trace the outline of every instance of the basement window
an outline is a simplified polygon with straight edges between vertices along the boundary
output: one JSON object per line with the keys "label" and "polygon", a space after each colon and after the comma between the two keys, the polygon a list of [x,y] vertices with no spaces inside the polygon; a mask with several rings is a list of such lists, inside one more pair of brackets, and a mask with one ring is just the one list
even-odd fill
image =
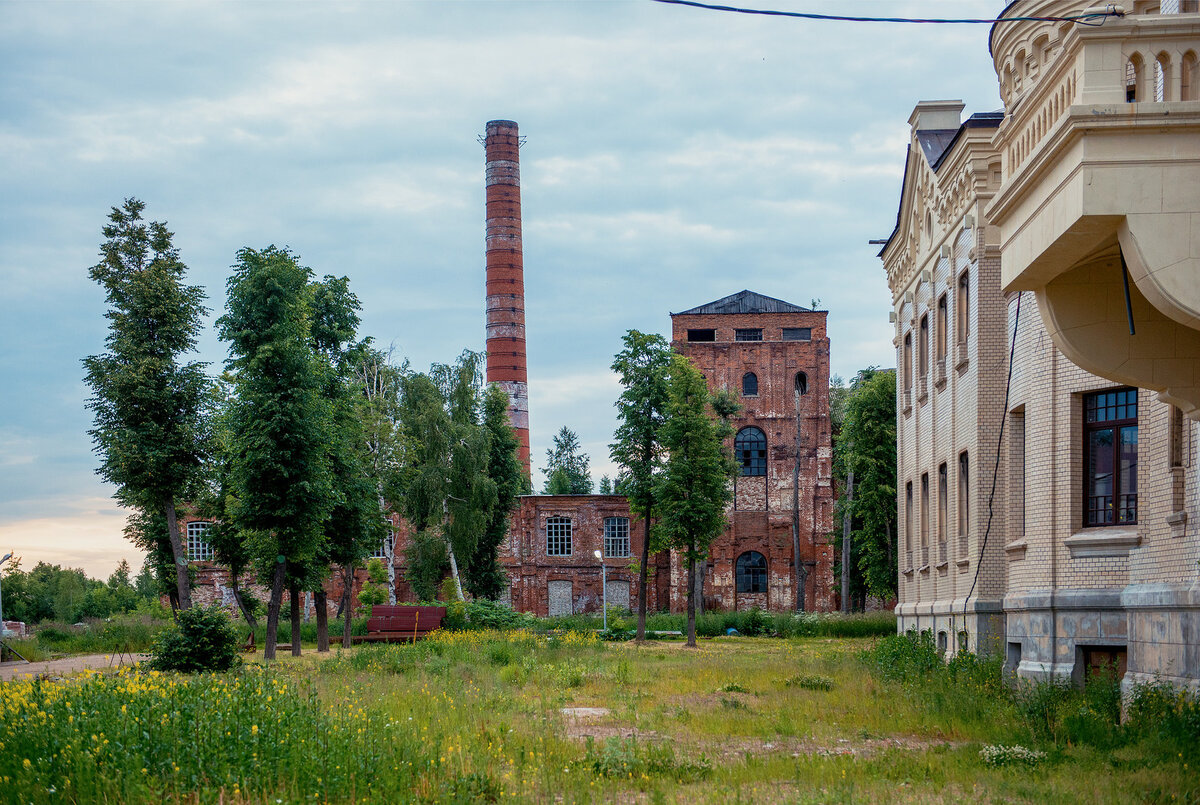
{"label": "basement window", "polygon": [[786,327],[782,329],[782,340],[787,341],[802,341],[804,342],[811,341],[811,328],[806,327],[802,328],[788,328]]}
{"label": "basement window", "polygon": [[689,329],[687,332],[687,342],[715,342],[715,329]]}
{"label": "basement window", "polygon": [[758,341],[762,341],[762,328],[754,328],[752,329],[735,329],[735,341],[743,342]]}

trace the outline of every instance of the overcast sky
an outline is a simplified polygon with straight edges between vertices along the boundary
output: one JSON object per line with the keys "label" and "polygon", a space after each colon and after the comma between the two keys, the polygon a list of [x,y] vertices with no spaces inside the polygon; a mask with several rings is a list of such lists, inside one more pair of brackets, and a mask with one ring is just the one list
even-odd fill
{"label": "overcast sky", "polygon": [[[669,314],[746,288],[807,306],[816,298],[829,315],[833,371],[847,377],[863,366],[894,364],[885,276],[868,239],[886,237],[894,225],[911,109],[921,99],[962,98],[969,112],[1000,108],[987,48],[988,26],[871,25],[735,15],[649,2],[21,2],[7,1],[0,18],[0,554],[14,547],[27,569],[43,559],[106,576],[123,556],[136,568],[143,558],[120,535],[125,516],[95,473],[80,358],[103,351],[103,293],[89,278],[108,210],[133,195],[147,203],[146,217],[168,222],[194,283],[206,287],[211,314],[198,356],[217,371],[227,353],[210,326],[223,307],[225,281],[240,246],[287,245],[318,274],[347,275],[363,304],[362,332],[422,369],[484,345],[484,151],[477,141],[488,119],[515,119],[521,130],[531,423],[536,485],[552,435],[564,424],[578,431],[596,478],[613,471],[607,455],[618,387],[608,367],[627,328],[669,333]],[[765,7],[857,14],[991,16],[1000,2],[831,2],[781,0]]]}

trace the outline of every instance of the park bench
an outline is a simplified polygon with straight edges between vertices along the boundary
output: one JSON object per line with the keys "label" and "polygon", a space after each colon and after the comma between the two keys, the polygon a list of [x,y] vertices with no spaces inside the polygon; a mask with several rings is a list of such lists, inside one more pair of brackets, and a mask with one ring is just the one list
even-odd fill
{"label": "park bench", "polygon": [[352,636],[352,643],[371,642],[395,642],[414,641],[441,627],[446,611],[446,607],[436,606],[375,605],[367,624],[367,634]]}

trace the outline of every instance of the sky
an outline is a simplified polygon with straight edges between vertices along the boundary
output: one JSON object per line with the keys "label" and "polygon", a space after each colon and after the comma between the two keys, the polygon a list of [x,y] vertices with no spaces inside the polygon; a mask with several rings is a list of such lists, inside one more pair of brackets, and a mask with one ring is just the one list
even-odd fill
{"label": "sky", "polygon": [[[238,248],[287,245],[318,275],[346,275],[363,305],[361,332],[420,370],[484,345],[484,160],[479,138],[488,119],[515,119],[527,140],[521,151],[531,435],[536,486],[554,433],[565,424],[578,433],[596,479],[615,470],[608,457],[619,385],[609,366],[628,328],[669,334],[670,314],[746,289],[829,311],[832,371],[847,378],[864,366],[894,366],[889,293],[873,239],[886,238],[894,227],[912,108],[919,100],[962,98],[968,113],[1001,107],[984,25],[857,24],[729,14],[639,0],[556,2],[72,2],[9,0],[0,13],[0,519],[0,555],[14,549],[26,569],[43,560],[106,577],[123,557],[138,568],[143,556],[121,536],[126,514],[112,501],[113,488],[96,476],[81,358],[102,352],[106,329],[102,290],[90,280],[109,208],[132,196],[146,202],[146,219],[167,221],[192,283],[205,287],[210,311],[196,357],[218,373],[228,353],[212,328]],[[994,16],[1000,2],[761,0],[755,7],[859,15]]]}

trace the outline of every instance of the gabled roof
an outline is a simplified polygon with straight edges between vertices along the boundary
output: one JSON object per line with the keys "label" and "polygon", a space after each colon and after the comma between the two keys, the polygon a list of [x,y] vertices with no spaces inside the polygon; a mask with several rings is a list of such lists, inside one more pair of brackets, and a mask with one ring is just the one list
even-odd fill
{"label": "gabled roof", "polygon": [[671,315],[722,314],[790,313],[812,312],[812,310],[747,290],[743,290],[724,298]]}

